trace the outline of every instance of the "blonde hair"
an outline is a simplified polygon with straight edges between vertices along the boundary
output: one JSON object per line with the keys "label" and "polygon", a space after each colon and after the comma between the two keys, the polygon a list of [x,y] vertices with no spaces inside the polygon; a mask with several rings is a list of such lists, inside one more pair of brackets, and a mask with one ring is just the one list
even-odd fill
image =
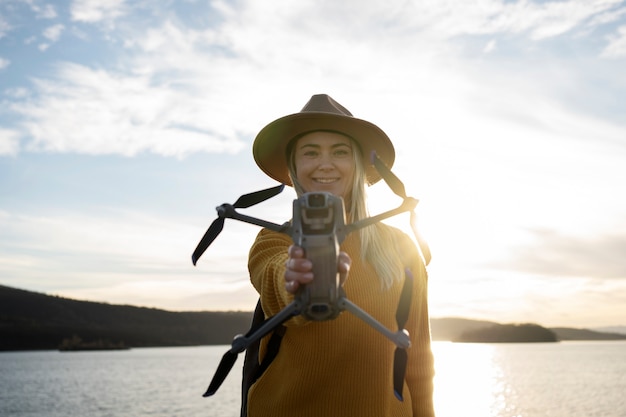
{"label": "blonde hair", "polygon": [[[360,239],[361,255],[363,259],[373,265],[381,281],[382,287],[386,289],[390,288],[395,281],[401,279],[404,274],[404,270],[399,243],[391,234],[391,229],[380,223],[376,223],[358,230]],[[366,173],[360,148],[354,139],[349,138],[352,145],[355,168],[349,206],[346,214],[349,222],[354,222],[369,217],[366,188],[367,180]],[[296,193],[299,197],[306,192],[297,180],[293,146],[289,146],[287,158],[289,174]],[[293,138],[292,145],[299,139]]]}

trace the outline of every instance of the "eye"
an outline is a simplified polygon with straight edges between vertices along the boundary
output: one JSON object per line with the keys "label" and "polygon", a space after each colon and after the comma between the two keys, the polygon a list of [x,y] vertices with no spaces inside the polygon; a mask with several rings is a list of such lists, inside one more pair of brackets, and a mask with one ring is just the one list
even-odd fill
{"label": "eye", "polygon": [[343,147],[339,148],[336,148],[333,153],[334,156],[339,157],[346,157],[350,155],[351,155],[351,149],[347,147]]}

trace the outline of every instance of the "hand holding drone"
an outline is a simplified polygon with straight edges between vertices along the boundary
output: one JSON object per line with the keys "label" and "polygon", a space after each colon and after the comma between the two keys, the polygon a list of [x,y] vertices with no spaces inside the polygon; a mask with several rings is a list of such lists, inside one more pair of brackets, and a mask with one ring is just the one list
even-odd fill
{"label": "hand holding drone", "polygon": [[341,198],[328,193],[319,192],[307,193],[294,200],[292,222],[280,225],[240,214],[236,209],[249,207],[277,195],[284,189],[283,185],[241,196],[234,204],[223,204],[217,207],[218,218],[213,222],[199,243],[192,256],[194,265],[223,229],[225,218],[232,218],[292,236],[293,243],[303,248],[306,257],[312,262],[314,278],[312,282],[301,287],[296,294],[293,301],[277,314],[263,322],[259,327],[252,329],[245,335],[237,335],[232,342],[231,349],[225,353],[204,396],[211,396],[217,391],[233,366],[239,354],[293,316],[301,315],[309,320],[322,321],[335,319],[342,311],[347,310],[380,332],[397,346],[394,356],[394,394],[402,401],[402,390],[408,357],[406,351],[410,346],[408,331],[403,329],[409,315],[413,278],[410,270],[406,269],[406,275],[396,315],[398,331],[392,332],[355,304],[346,298],[337,271],[337,259],[340,245],[349,233],[403,212],[411,211],[411,225],[426,265],[430,260],[430,252],[426,243],[416,229],[414,211],[419,200],[407,196],[402,183],[373,152],[370,159],[391,190],[403,199],[402,204],[395,209],[346,225],[344,205]]}

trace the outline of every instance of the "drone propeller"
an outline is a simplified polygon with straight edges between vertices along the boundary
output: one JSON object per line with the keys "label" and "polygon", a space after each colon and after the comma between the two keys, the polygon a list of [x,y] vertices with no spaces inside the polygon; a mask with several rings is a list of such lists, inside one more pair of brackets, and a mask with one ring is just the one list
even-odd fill
{"label": "drone propeller", "polygon": [[226,203],[216,207],[218,218],[214,220],[200,241],[192,255],[192,261],[194,265],[219,234],[223,230],[225,219],[233,216],[234,209],[241,208],[246,208],[264,201],[282,192],[284,188],[284,184],[281,185],[240,196],[235,203],[231,205]]}
{"label": "drone propeller", "polygon": [[[413,276],[409,269],[406,269],[406,277],[404,282],[396,315],[396,320],[398,329],[406,333],[404,327],[408,319],[411,303],[413,280]],[[404,381],[408,359],[406,348],[401,347],[397,347],[394,353],[393,378],[394,394],[401,402],[403,399],[402,393],[403,391]]]}
{"label": "drone propeller", "polygon": [[234,365],[238,357],[238,353],[228,350],[223,356],[213,377],[207,390],[203,395],[203,397],[213,396],[218,389],[224,381],[227,376]]}
{"label": "drone propeller", "polygon": [[[393,192],[404,200],[414,200],[416,204],[418,202],[411,197],[407,196],[404,184],[402,182],[380,159],[373,150],[371,156],[371,161],[383,179],[388,185]],[[419,246],[425,265],[428,265],[431,259],[431,253],[428,245],[426,241],[418,230],[417,227],[416,215],[415,210],[410,210],[410,224],[416,239],[417,239]]]}
{"label": "drone propeller", "polygon": [[270,320],[268,318],[262,322],[254,326],[244,335],[236,335],[232,343],[231,349],[224,354],[212,379],[207,390],[203,395],[203,397],[208,397],[213,395],[222,384],[236,362],[239,353],[243,352],[247,347],[247,343],[251,335],[253,335],[264,325]]}
{"label": "drone propeller", "polygon": [[387,167],[377,155],[375,151],[372,151],[371,156],[371,161],[374,166],[383,179],[388,185],[393,192],[397,195],[406,200],[408,197],[406,193],[405,187],[401,180]]}
{"label": "drone propeller", "polygon": [[283,191],[285,185],[281,183],[281,185],[266,189],[242,195],[233,205],[234,208],[247,208],[264,201],[270,198],[275,196]]}
{"label": "drone propeller", "polygon": [[214,220],[207,231],[202,238],[192,255],[192,260],[194,267],[200,257],[206,250],[219,234],[223,230],[225,218],[221,216]]}

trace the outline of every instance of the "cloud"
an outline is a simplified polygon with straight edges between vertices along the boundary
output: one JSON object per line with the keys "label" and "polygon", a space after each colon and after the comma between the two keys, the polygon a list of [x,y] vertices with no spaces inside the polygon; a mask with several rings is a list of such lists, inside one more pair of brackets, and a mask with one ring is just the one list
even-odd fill
{"label": "cloud", "polygon": [[161,155],[181,157],[193,152],[236,152],[243,147],[232,124],[222,122],[217,115],[204,115],[205,110],[212,107],[208,97],[195,96],[183,91],[167,88],[167,85],[151,85],[150,77],[95,70],[75,64],[60,64],[57,79],[35,81],[38,98],[28,98],[14,103],[12,109],[23,117],[22,127],[30,140],[27,147],[32,151],[75,152],[90,154],[117,154],[132,156],[144,152],[151,152]]}
{"label": "cloud", "polygon": [[11,63],[10,60],[0,57],[0,70],[1,70],[8,67],[10,64]]}
{"label": "cloud", "polygon": [[612,23],[617,21],[622,18],[626,15],[626,7],[623,6],[621,0],[619,3],[619,7],[614,7],[610,8],[603,12],[599,13],[591,18],[589,21],[589,26],[594,27]]}
{"label": "cloud", "polygon": [[18,87],[14,88],[9,88],[3,92],[8,97],[12,99],[21,99],[29,96],[31,91],[27,89],[22,87]]}
{"label": "cloud", "polygon": [[9,23],[1,16],[0,17],[0,39],[2,39],[11,29],[11,27]]}
{"label": "cloud", "polygon": [[605,49],[601,52],[600,56],[604,58],[621,58],[626,57],[626,25],[618,27],[617,33],[612,35],[608,37],[609,42]]}
{"label": "cloud", "polygon": [[498,265],[502,267],[506,265],[507,269],[539,275],[557,277],[580,277],[596,279],[613,279],[626,280],[626,233],[607,233],[603,235],[591,236],[575,236],[547,229],[531,231],[533,238],[530,244],[515,249],[510,260]]}
{"label": "cloud", "polygon": [[113,20],[124,15],[126,12],[125,0],[73,0],[71,7],[71,12],[72,20],[93,23],[108,20]]}
{"label": "cloud", "polygon": [[39,50],[44,51],[49,48],[51,43],[57,42],[61,36],[62,33],[65,28],[65,26],[61,24],[56,24],[45,29],[43,33],[43,37],[49,41],[49,42],[42,43],[38,45]]}
{"label": "cloud", "polygon": [[66,27],[62,24],[56,24],[45,29],[43,33],[43,36],[47,39],[52,42],[56,42],[60,39],[61,34],[65,28]]}
{"label": "cloud", "polygon": [[19,146],[19,140],[21,133],[15,130],[0,128],[0,156],[14,156],[18,154]]}
{"label": "cloud", "polygon": [[[19,214],[5,211],[0,214],[0,227],[5,237],[11,237],[2,242],[4,256],[3,261],[15,259],[28,266],[35,272],[48,265],[51,273],[58,275],[64,270],[69,274],[83,273],[87,274],[108,273],[114,275],[121,272],[138,273],[151,271],[156,275],[166,273],[190,258],[188,253],[193,230],[175,220],[162,218],[145,213],[138,213],[101,208],[91,210],[90,215],[83,212],[60,212],[44,215]],[[10,261],[0,263],[3,268],[14,263]]]}
{"label": "cloud", "polygon": [[[176,309],[202,309],[211,304],[216,309],[253,308],[254,290],[249,282],[246,266],[246,253],[240,251],[233,255],[232,247],[251,244],[257,230],[230,224],[229,232],[220,237],[222,244],[213,246],[201,264],[194,268],[191,262],[191,252],[203,233],[196,225],[205,223],[204,219],[175,218],[141,212],[100,208],[88,211],[66,211],[39,215],[16,213],[0,210],[0,273],[6,285],[53,293],[83,299],[164,307]],[[234,300],[236,293],[246,296],[243,300]],[[196,299],[193,305],[184,301]]]}
{"label": "cloud", "polygon": [[57,13],[54,5],[50,4],[44,4],[42,7],[33,2],[28,2],[31,8],[36,14],[36,18],[47,19],[53,19],[57,17]]}
{"label": "cloud", "polygon": [[487,54],[492,52],[496,49],[497,45],[497,43],[496,41],[492,39],[486,44],[483,50],[483,53]]}
{"label": "cloud", "polygon": [[574,0],[576,1],[531,3],[527,1],[521,1],[507,5],[504,10],[504,17],[498,17],[507,23],[503,26],[515,31],[529,31],[531,39],[540,40],[564,34],[579,26],[584,22],[593,17],[611,10],[615,6],[621,4],[621,0],[612,0],[596,2],[590,2],[583,0]]}
{"label": "cloud", "polygon": [[[389,4],[371,1],[352,1],[320,4],[312,1],[290,2],[214,2],[212,12],[220,15],[211,25],[195,29],[184,23],[184,16],[168,15],[167,20],[147,23],[130,14],[130,8],[122,1],[88,1],[72,2],[73,19],[91,23],[115,18],[119,30],[107,33],[107,39],[125,45],[114,64],[94,68],[64,61],[54,68],[51,76],[34,80],[34,97],[14,102],[10,108],[17,113],[29,150],[40,151],[133,155],[145,152],[180,157],[196,152],[237,152],[243,148],[266,121],[302,107],[302,98],[316,91],[343,93],[359,104],[364,97],[396,95],[410,101],[416,94],[425,102],[463,96],[468,90],[468,74],[454,71],[463,65],[449,40],[464,35],[511,33],[526,35],[537,40],[562,34],[598,15],[609,13],[616,1],[590,2],[580,1],[548,3],[482,1],[479,5],[448,1],[419,4],[400,2]],[[483,51],[493,53],[504,48],[495,35]],[[49,36],[58,39],[62,29],[58,26]],[[538,92],[543,89],[540,81],[533,86]],[[515,99],[523,111],[524,99]],[[548,79],[543,87],[553,88]]]}
{"label": "cloud", "polygon": [[54,5],[50,4],[39,5],[37,2],[30,0],[24,0],[17,2],[0,2],[0,40],[10,31],[23,25],[22,23],[12,24],[8,21],[15,19],[18,15],[18,11],[23,4],[30,9],[35,15],[35,19],[54,19],[58,16]]}
{"label": "cloud", "polygon": [[[359,17],[359,21],[389,24],[395,32],[402,33],[419,31],[429,33],[431,38],[448,39],[463,35],[480,35],[501,33],[506,34],[527,34],[531,40],[537,41],[562,35],[584,24],[597,25],[608,22],[615,13],[614,7],[622,3],[622,0],[608,0],[596,2],[590,2],[583,0],[576,0],[553,2],[536,2],[524,0],[512,2],[505,1],[483,0],[476,2],[460,2],[453,0],[414,3],[406,2],[394,8],[387,6],[378,8],[369,2],[356,13],[369,15]],[[342,12],[347,14],[350,6],[357,10],[357,6],[349,3],[343,3],[347,9]],[[589,20],[602,15],[603,19]]]}

